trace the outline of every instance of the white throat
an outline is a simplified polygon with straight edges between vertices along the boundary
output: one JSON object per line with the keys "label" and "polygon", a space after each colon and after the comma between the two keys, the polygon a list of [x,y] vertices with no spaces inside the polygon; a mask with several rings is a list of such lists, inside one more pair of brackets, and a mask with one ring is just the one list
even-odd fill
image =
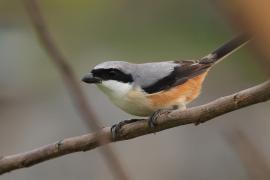
{"label": "white throat", "polygon": [[153,113],[153,110],[149,105],[144,93],[139,89],[134,87],[134,83],[125,83],[113,80],[106,80],[108,81],[104,81],[100,84],[97,84],[98,87],[110,98],[112,102],[122,109],[128,113],[138,116],[147,116]]}
{"label": "white throat", "polygon": [[113,80],[105,80],[107,81],[102,81],[102,83],[97,85],[99,86],[98,87],[106,94],[111,98],[122,98],[126,96],[132,88],[132,84],[128,83],[125,83]]}

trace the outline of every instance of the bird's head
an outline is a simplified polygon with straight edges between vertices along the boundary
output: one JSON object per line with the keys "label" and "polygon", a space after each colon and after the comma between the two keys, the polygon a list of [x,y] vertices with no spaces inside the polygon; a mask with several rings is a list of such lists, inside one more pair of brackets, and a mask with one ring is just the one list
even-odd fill
{"label": "bird's head", "polygon": [[134,81],[132,74],[132,73],[134,69],[134,65],[133,64],[121,61],[108,61],[97,65],[88,73],[82,78],[82,81],[89,84],[95,84],[99,87],[106,93],[116,92],[120,93],[124,93],[125,92],[131,88]]}

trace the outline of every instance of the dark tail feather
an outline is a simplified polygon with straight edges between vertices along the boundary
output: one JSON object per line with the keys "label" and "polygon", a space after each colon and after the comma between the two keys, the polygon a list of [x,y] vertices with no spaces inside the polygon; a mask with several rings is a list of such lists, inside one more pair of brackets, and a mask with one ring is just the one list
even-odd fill
{"label": "dark tail feather", "polygon": [[250,40],[251,36],[250,36],[246,34],[241,34],[232,39],[213,51],[213,52],[204,57],[199,60],[199,63],[204,64],[211,64],[216,63],[232,53],[236,50],[242,46]]}

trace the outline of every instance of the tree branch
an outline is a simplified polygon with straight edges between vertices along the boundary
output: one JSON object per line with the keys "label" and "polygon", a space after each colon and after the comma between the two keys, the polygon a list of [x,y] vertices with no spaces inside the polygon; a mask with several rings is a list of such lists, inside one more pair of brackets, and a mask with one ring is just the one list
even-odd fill
{"label": "tree branch", "polygon": [[[83,92],[71,67],[65,57],[59,49],[56,44],[48,29],[37,0],[25,0],[26,8],[32,23],[39,39],[44,48],[50,56],[52,61],[55,65],[61,76],[73,101],[74,106],[78,111],[81,118],[88,126],[88,128],[94,131],[98,131],[101,126],[99,121],[86,99],[87,99]],[[104,146],[101,150],[101,152],[104,156],[111,171],[115,175],[115,179],[126,180],[130,179],[127,174],[116,155],[114,151],[108,146]],[[96,143],[102,145],[107,144],[109,140],[104,136],[99,136]],[[22,165],[25,163],[28,164],[26,160]]]}
{"label": "tree branch", "polygon": [[[160,116],[157,120],[158,126],[152,129],[148,127],[147,119],[142,119],[139,121],[122,126],[118,137],[115,141],[127,140],[133,138],[160,131],[178,126],[195,123],[196,124],[205,122],[229,112],[249,106],[257,103],[264,102],[270,99],[270,81],[267,81],[259,85],[253,87],[228,96],[222,97],[207,104],[199,106],[182,111],[177,110],[165,115]],[[99,137],[102,136],[111,139],[111,134],[110,127],[106,127],[95,133],[69,138],[33,150],[28,152],[7,156],[2,157],[0,160],[0,174],[2,174],[17,169],[28,167],[48,160],[53,158],[80,151],[88,151],[100,146],[98,142]]]}

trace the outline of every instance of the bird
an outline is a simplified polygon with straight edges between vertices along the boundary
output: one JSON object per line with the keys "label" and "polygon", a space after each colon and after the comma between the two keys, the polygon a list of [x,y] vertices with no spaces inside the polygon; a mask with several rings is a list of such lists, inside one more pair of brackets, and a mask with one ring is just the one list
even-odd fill
{"label": "bird", "polygon": [[[82,81],[89,84],[95,84],[101,91],[105,93],[114,104],[124,111],[132,115],[143,117],[149,117],[149,126],[154,128],[157,124],[156,120],[158,116],[164,112],[177,109],[182,110],[186,109],[186,106],[200,95],[203,83],[210,69],[219,62],[226,57],[247,43],[251,38],[245,34],[239,34],[204,57],[193,60],[181,60],[143,63],[137,64],[124,61],[108,61],[95,65],[87,74],[83,76]],[[126,121],[115,125],[118,130]]]}

